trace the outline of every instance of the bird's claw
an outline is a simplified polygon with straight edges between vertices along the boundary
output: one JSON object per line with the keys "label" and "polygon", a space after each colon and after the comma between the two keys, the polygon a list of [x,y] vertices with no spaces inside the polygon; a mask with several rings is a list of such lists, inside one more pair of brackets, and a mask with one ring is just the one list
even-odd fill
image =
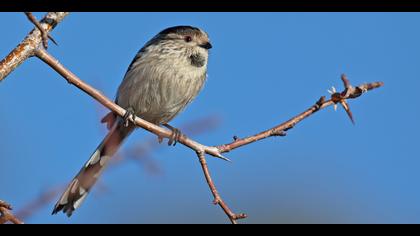
{"label": "bird's claw", "polygon": [[124,126],[127,127],[128,127],[130,120],[131,117],[134,121],[135,114],[134,109],[130,107],[130,108],[127,109],[126,112],[123,117]]}
{"label": "bird's claw", "polygon": [[180,130],[169,125],[169,124],[165,124],[163,125],[172,131],[172,135],[169,137],[168,146],[175,146],[178,142],[179,140],[182,136],[182,134]]}

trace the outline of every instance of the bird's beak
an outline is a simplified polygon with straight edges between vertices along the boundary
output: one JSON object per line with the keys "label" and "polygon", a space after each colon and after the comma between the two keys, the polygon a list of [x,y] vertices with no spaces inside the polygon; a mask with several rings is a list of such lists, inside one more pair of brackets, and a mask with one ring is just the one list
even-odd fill
{"label": "bird's beak", "polygon": [[206,42],[208,43],[200,44],[199,46],[205,49],[211,49],[212,48],[212,44],[211,46],[210,42]]}

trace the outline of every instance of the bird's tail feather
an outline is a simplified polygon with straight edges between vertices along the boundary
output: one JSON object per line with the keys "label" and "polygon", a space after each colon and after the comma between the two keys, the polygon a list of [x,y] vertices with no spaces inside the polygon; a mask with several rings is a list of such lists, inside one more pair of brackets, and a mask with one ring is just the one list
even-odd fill
{"label": "bird's tail feather", "polygon": [[116,121],[108,134],[94,152],[86,163],[72,181],[67,188],[56,204],[52,213],[52,215],[62,211],[69,217],[72,215],[73,211],[79,207],[86,197],[91,189],[98,179],[100,175],[107,165],[110,159],[116,152],[124,140],[132,131],[134,127],[125,127],[122,122]]}

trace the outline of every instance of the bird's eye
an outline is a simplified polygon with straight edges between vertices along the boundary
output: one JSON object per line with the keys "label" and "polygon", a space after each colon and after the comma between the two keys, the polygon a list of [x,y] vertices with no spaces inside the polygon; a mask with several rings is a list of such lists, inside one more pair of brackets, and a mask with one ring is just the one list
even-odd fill
{"label": "bird's eye", "polygon": [[192,37],[190,36],[185,36],[184,40],[187,42],[191,42],[192,41]]}

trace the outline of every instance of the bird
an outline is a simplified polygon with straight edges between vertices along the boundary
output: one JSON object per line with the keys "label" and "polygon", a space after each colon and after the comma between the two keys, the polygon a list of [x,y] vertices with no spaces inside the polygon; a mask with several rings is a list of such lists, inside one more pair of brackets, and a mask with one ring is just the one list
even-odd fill
{"label": "bird", "polygon": [[122,81],[119,86],[116,95],[115,103],[127,110],[126,115],[122,117],[110,112],[102,119],[102,123],[106,123],[109,130],[107,135],[94,151],[88,160],[67,187],[54,207],[52,214],[56,214],[61,211],[69,217],[79,208],[111,159],[126,138],[135,130],[136,126],[129,121],[129,117],[137,116],[147,121],[160,126],[165,126],[173,130],[173,135],[167,144],[175,143],[181,132],[167,123],[173,119],[193,101],[202,89],[207,79],[207,68],[209,51],[212,47],[208,34],[200,28],[184,25],[166,28],[158,33],[139,50],[129,66]]}

